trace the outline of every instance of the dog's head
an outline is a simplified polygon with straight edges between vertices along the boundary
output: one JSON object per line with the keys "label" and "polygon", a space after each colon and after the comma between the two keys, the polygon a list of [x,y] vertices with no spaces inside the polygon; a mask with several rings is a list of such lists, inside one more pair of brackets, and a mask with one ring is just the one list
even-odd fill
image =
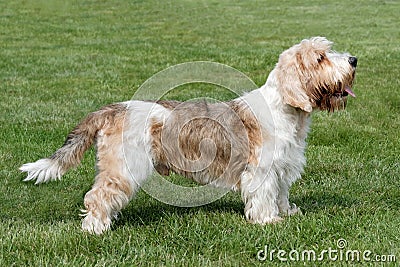
{"label": "dog's head", "polygon": [[276,76],[278,87],[283,98],[284,103],[310,113],[314,109],[318,109],[332,111],[345,108],[346,104],[346,99],[348,95],[355,96],[351,89],[355,75],[355,71],[357,63],[357,58],[347,54],[342,54],[331,51],[332,42],[323,37],[315,37],[305,40],[283,52],[280,56],[276,69]]}

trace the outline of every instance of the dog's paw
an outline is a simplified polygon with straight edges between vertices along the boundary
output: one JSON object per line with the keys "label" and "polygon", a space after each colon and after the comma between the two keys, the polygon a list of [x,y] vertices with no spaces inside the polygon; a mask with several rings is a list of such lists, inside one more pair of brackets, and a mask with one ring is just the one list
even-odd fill
{"label": "dog's paw", "polygon": [[283,216],[291,216],[297,214],[302,215],[301,209],[297,207],[296,204],[292,203],[292,205],[287,204],[284,208],[280,207],[280,214]]}
{"label": "dog's paw", "polygon": [[101,220],[101,219],[95,216],[94,216],[92,212],[88,212],[88,213],[82,215],[86,217],[82,220],[82,229],[92,234],[100,235],[101,234],[109,229],[110,229],[111,223],[111,219],[107,217],[105,220]]}
{"label": "dog's paw", "polygon": [[287,215],[289,216],[296,215],[294,214],[302,215],[302,213],[300,209],[300,208],[297,207],[296,204],[292,203],[291,207],[287,210]]}

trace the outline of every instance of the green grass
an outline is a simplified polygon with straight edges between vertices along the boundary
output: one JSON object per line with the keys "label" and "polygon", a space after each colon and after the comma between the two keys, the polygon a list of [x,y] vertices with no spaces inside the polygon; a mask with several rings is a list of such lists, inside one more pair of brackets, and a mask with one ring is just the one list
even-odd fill
{"label": "green grass", "polygon": [[[239,2],[221,1],[9,1],[0,2],[0,266],[144,266],[148,265],[209,266],[250,266],[260,264],[270,265],[270,261],[260,262],[256,253],[266,245],[271,249],[321,250],[335,247],[339,237],[347,240],[349,249],[368,250],[381,255],[394,254],[400,262],[400,202],[399,179],[400,81],[398,68],[400,64],[399,1],[246,1]],[[351,52],[360,59],[354,90],[358,98],[349,100],[347,111],[333,114],[314,113],[307,155],[307,165],[304,175],[291,190],[291,200],[301,207],[303,215],[290,218],[281,223],[263,227],[245,223],[240,195],[230,193],[212,204],[196,208],[177,208],[158,202],[143,192],[126,208],[112,230],[101,236],[94,236],[81,232],[79,215],[85,192],[89,190],[94,176],[94,151],[87,153],[80,167],[64,176],[63,181],[36,186],[22,182],[23,176],[17,169],[20,165],[49,155],[62,144],[67,133],[87,113],[109,103],[128,100],[143,82],[157,72],[178,63],[200,60],[220,62],[240,70],[261,86],[283,50],[305,38],[320,34],[336,42],[335,50]],[[207,86],[171,93],[179,99],[208,95],[220,99],[230,98],[229,92]],[[344,261],[323,261],[325,265],[347,265]],[[304,262],[289,262],[295,266]]]}

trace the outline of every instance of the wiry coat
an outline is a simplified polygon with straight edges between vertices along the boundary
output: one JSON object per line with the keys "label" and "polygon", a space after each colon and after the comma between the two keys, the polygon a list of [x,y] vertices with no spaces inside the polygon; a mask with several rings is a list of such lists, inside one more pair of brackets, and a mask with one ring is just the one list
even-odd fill
{"label": "wiry coat", "polygon": [[332,111],[345,107],[347,95],[355,95],[350,89],[353,83],[357,59],[347,54],[341,54],[330,51],[331,43],[320,36],[301,42],[282,53],[276,66],[262,87],[231,101],[223,103],[161,101],[156,102],[130,101],[109,106],[88,115],[68,136],[65,144],[50,157],[23,165],[20,169],[29,174],[25,180],[35,180],[39,183],[60,178],[69,168],[78,164],[85,150],[95,141],[97,149],[97,174],[94,186],[85,196],[85,208],[82,229],[99,234],[110,228],[112,218],[126,205],[150,174],[155,170],[166,176],[171,170],[197,182],[240,191],[245,207],[245,216],[249,222],[264,224],[281,220],[281,215],[289,215],[298,211],[295,205],[290,205],[288,198],[290,185],[301,176],[306,160],[304,155],[310,122],[310,113],[316,109]]}

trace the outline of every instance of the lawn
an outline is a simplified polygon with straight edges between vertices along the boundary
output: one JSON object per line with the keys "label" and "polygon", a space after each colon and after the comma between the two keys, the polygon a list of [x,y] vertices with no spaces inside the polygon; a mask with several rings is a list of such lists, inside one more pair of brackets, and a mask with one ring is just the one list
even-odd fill
{"label": "lawn", "polygon": [[[400,78],[399,74],[400,56],[399,1],[324,1],[320,0],[306,1],[139,1],[21,1],[0,1],[0,266],[198,266],[309,265],[320,264],[332,266],[349,264],[343,255],[348,251],[372,252],[366,258],[385,261],[387,266],[394,266],[400,262],[400,167],[399,163],[400,143]],[[83,197],[93,183],[95,155],[93,150],[88,151],[80,167],[67,173],[62,180],[37,186],[21,181],[25,177],[17,170],[21,164],[49,156],[62,144],[67,133],[88,113],[110,103],[129,100],[142,83],[156,73],[170,66],[189,61],[213,61],[228,65],[244,73],[258,85],[262,85],[282,51],[303,39],[318,35],[325,36],[336,43],[334,50],[347,51],[359,58],[358,71],[353,92],[358,96],[349,100],[347,111],[331,114],[320,112],[313,114],[312,130],[308,138],[307,165],[304,175],[291,189],[291,200],[303,210],[303,215],[291,217],[278,224],[261,226],[246,223],[239,194],[230,193],[208,205],[192,208],[179,208],[162,203],[141,191],[124,211],[110,231],[101,236],[95,236],[82,232],[80,228]],[[205,96],[220,99],[232,98],[229,91],[210,86],[190,85],[172,92],[171,97],[182,100]],[[280,260],[278,250],[286,252],[286,259],[292,250],[322,252],[337,249],[337,260],[330,260],[326,253],[323,261]]]}

